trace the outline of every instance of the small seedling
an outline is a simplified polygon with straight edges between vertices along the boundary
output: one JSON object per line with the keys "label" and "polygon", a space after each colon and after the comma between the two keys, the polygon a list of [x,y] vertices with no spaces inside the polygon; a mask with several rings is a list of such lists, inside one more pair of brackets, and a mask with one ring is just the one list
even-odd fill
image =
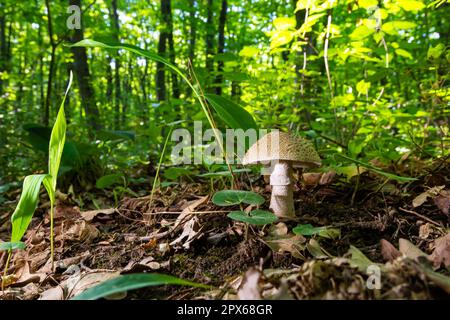
{"label": "small seedling", "polygon": [[276,221],[277,217],[271,212],[257,209],[258,210],[253,210],[248,213],[243,210],[242,204],[259,205],[263,204],[266,200],[260,195],[251,191],[231,190],[223,190],[215,193],[212,199],[213,203],[219,206],[227,206],[240,205],[241,209],[240,211],[233,211],[228,214],[228,217],[234,220],[244,222],[248,224],[259,225],[263,225],[272,223]]}

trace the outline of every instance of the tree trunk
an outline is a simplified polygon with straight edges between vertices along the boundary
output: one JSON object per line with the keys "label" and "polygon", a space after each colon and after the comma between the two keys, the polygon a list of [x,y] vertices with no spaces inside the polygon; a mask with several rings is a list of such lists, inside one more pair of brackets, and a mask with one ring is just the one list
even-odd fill
{"label": "tree trunk", "polygon": [[[174,46],[173,33],[173,21],[171,5],[171,0],[167,0],[167,6],[166,8],[167,12],[163,15],[167,28],[167,37],[169,48],[169,56],[170,62],[174,65],[176,65],[175,58],[176,58],[176,54]],[[172,89],[172,94],[173,98],[178,99],[180,96],[180,91],[177,74],[171,71]]]}
{"label": "tree trunk", "polygon": [[[218,30],[218,48],[217,53],[220,54],[224,53],[225,41],[225,29],[227,14],[227,0],[222,0],[221,10],[220,12]],[[221,96],[222,92],[223,72],[224,63],[222,59],[218,61],[217,74],[215,82],[216,84],[216,94]]]}
{"label": "tree trunk", "polygon": [[[120,74],[121,62],[120,57],[118,52],[114,59],[115,63],[114,84],[115,89],[114,102],[114,127],[117,131],[120,127],[121,123],[121,81]],[[113,37],[115,42],[119,42],[119,36],[120,28],[118,15],[117,10],[117,0],[111,0],[110,15],[111,22],[113,29]]]}
{"label": "tree trunk", "polygon": [[[197,25],[196,16],[195,17],[196,11],[196,0],[190,0],[189,5],[189,22],[190,26],[189,35],[189,46],[188,50],[189,62],[190,66],[193,68],[194,64],[195,52]],[[187,87],[186,96],[189,97],[192,95],[192,89],[189,87]]]}
{"label": "tree trunk", "polygon": [[52,21],[51,8],[49,2],[49,0],[45,0],[45,3],[47,11],[47,21],[48,33],[50,41],[51,51],[49,70],[47,84],[47,92],[45,101],[45,105],[43,118],[43,122],[44,126],[48,126],[49,124],[50,109],[51,103],[52,85],[55,66],[55,54],[57,45],[53,37],[53,28]]}
{"label": "tree trunk", "polygon": [[[92,129],[101,129],[101,124],[99,120],[99,111],[95,102],[94,92],[90,82],[90,75],[87,60],[86,48],[82,47],[72,47],[71,50],[74,57],[74,62],[73,64],[74,72],[77,78],[81,98],[81,102],[83,105],[88,123]],[[75,29],[72,38],[72,42],[77,42],[83,39],[83,33],[82,29]],[[69,0],[69,5],[78,5],[81,9],[81,0]]]}
{"label": "tree trunk", "polygon": [[207,71],[207,90],[210,91],[210,82],[211,84],[210,78],[213,71],[214,42],[214,36],[213,13],[213,0],[207,0],[207,12],[206,33],[206,37],[205,41],[206,49],[206,56],[205,67]]}
{"label": "tree trunk", "polygon": [[[167,16],[170,15],[170,0],[160,0],[161,23],[161,27],[159,36],[158,49],[158,54],[163,57],[167,56],[166,55],[166,42],[169,36],[168,33],[168,20],[171,18]],[[164,101],[166,98],[166,90],[165,71],[164,64],[160,62],[157,62],[156,67],[156,80],[155,78],[156,86],[156,91],[157,101]]]}

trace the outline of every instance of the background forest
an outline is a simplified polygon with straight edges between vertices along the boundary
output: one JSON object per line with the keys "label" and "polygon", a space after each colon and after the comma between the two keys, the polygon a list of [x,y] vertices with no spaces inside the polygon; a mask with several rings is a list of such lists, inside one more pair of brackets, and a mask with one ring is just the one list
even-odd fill
{"label": "background forest", "polygon": [[[181,127],[192,128],[192,120],[205,120],[204,115],[185,82],[163,65],[121,50],[117,51],[68,47],[68,43],[86,38],[132,44],[164,56],[198,81],[204,91],[225,96],[246,108],[261,127],[298,131],[314,140],[327,165],[333,166],[343,161],[330,155],[344,152],[352,157],[394,165],[407,157],[427,159],[445,156],[448,149],[448,71],[449,7],[445,2],[399,1],[244,1],[185,0],[141,1],[30,1],[25,3],[3,0],[0,6],[0,131],[0,178],[3,183],[16,181],[28,171],[41,168],[46,159],[45,152],[50,129],[45,129],[55,118],[70,69],[74,69],[76,84],[66,100],[69,139],[62,170],[76,170],[88,180],[116,170],[123,171],[150,162],[157,162],[168,124],[179,120]],[[67,13],[69,5],[79,5],[82,10],[82,29],[70,30],[67,25],[72,12]]]}
{"label": "background forest", "polygon": [[[175,166],[170,162],[170,151],[175,143],[168,138],[172,129],[183,128],[193,132],[194,121],[202,121],[205,129],[213,122],[219,129],[253,127],[290,131],[311,141],[322,160],[322,167],[301,177],[296,187],[296,200],[305,207],[305,223],[338,227],[353,223],[358,232],[348,231],[329,253],[314,242],[301,248],[318,260],[345,253],[349,245],[360,245],[374,262],[382,256],[376,253],[380,239],[398,240],[403,235],[425,251],[433,252],[435,239],[448,235],[448,219],[450,203],[449,181],[450,119],[449,65],[450,7],[447,0],[141,0],[32,0],[26,1],[0,0],[0,233],[2,237],[10,230],[9,219],[19,197],[25,175],[43,172],[48,160],[50,136],[62,101],[67,122],[67,134],[58,177],[59,194],[41,195],[44,200],[37,212],[43,216],[51,205],[51,254],[53,258],[53,206],[57,199],[55,218],[65,205],[80,211],[112,209],[106,215],[120,213],[114,228],[126,240],[130,221],[139,224],[148,212],[181,212],[186,202],[232,186],[227,166],[211,164]],[[249,177],[252,170],[233,164],[239,187],[267,195],[262,176]],[[225,269],[210,271],[214,276],[206,280],[193,271],[188,274],[180,272],[185,268],[181,261],[178,269],[169,272],[178,276],[217,285]],[[151,242],[148,233],[157,227],[163,230],[168,224],[163,218],[144,222],[147,229],[133,232]],[[122,268],[129,262],[118,258],[101,264],[92,257],[90,268]],[[226,250],[248,241],[249,226],[231,236]],[[337,236],[299,228],[294,233],[301,236],[316,234],[326,243]],[[235,270],[243,271],[262,253],[256,250],[250,263],[236,268],[227,253],[217,254]],[[192,205],[208,212],[220,212],[206,198]],[[85,38],[109,44],[109,49],[86,41],[83,46],[70,46]],[[290,245],[282,245],[294,260],[305,256],[296,254]],[[422,226],[430,223],[435,229],[424,238]],[[450,239],[446,251],[444,264],[448,271]],[[72,71],[74,83],[63,101]],[[60,258],[75,253],[61,250],[56,254]],[[328,212],[342,212],[338,218],[328,218]],[[107,259],[109,250],[101,249],[97,254]],[[426,296],[405,295],[400,297],[436,297],[428,291]],[[129,52],[132,45],[148,51]],[[450,293],[449,279],[441,288]],[[429,199],[436,203],[421,207]],[[12,273],[18,271],[17,257]],[[206,142],[193,148],[207,148]],[[40,229],[35,218],[31,226]],[[367,229],[377,233],[371,239]],[[5,254],[0,260],[1,267],[7,258]],[[269,246],[275,252],[281,245]],[[364,224],[372,218],[379,222]],[[208,260],[204,267],[216,264]],[[167,60],[160,61],[152,52]],[[48,220],[43,220],[48,233]],[[410,211],[417,207],[424,211]]]}

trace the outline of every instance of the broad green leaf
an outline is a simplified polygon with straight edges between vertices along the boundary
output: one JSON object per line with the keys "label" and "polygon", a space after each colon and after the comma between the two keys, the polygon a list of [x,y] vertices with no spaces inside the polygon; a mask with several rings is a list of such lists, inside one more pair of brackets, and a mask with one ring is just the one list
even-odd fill
{"label": "broad green leaf", "polygon": [[250,191],[236,190],[223,190],[215,193],[212,199],[213,203],[219,206],[228,206],[237,205],[243,203],[254,205],[260,205],[264,203],[265,199],[260,195],[256,193]]}
{"label": "broad green leaf", "polygon": [[399,30],[405,30],[414,28],[418,24],[408,21],[389,21],[391,22],[387,22],[382,25],[382,31],[383,31],[391,35],[397,35]]}
{"label": "broad green leaf", "polygon": [[296,20],[294,18],[286,17],[279,17],[273,20],[274,25],[277,30],[286,30],[295,28],[296,24]]}
{"label": "broad green leaf", "polygon": [[438,59],[440,56],[445,50],[445,45],[442,43],[440,43],[435,46],[436,47],[430,46],[430,48],[428,50],[427,55],[427,59]]}
{"label": "broad green leaf", "polygon": [[226,98],[213,94],[205,94],[206,98],[210,104],[214,109],[222,120],[232,129],[241,129],[245,130],[250,129],[257,129],[256,123],[251,114],[249,113],[243,108],[234,102]]}
{"label": "broad green leaf", "polygon": [[19,250],[25,249],[25,243],[20,241],[16,241],[18,242],[1,242],[0,245],[0,251],[7,251],[20,249]]}
{"label": "broad green leaf", "polygon": [[395,180],[399,182],[406,182],[418,180],[416,178],[399,176],[397,175],[386,172],[372,165],[340,154],[335,154],[350,161],[360,165],[361,166],[369,170],[384,176],[390,179]]}
{"label": "broad green leaf", "polygon": [[27,176],[24,180],[21,196],[18,203],[16,208],[11,218],[12,225],[12,229],[11,242],[19,242],[25,233],[31,220],[38,203],[40,187],[44,179],[49,176],[45,174],[41,174],[39,175],[33,175]]}
{"label": "broad green leaf", "polygon": [[308,236],[317,234],[318,235],[325,238],[334,239],[339,238],[341,234],[339,229],[335,228],[327,227],[314,227],[310,224],[302,224],[304,225],[299,225],[294,228],[293,229],[294,234]]}
{"label": "broad green leaf", "polygon": [[171,167],[164,170],[164,178],[171,180],[175,180],[182,176],[188,176],[192,174],[192,170],[186,168],[180,167]]}
{"label": "broad green leaf", "polygon": [[122,173],[117,173],[115,174],[111,174],[103,176],[96,181],[96,188],[100,189],[104,189],[110,187],[115,184],[119,183],[123,183],[124,179],[124,174]]}
{"label": "broad green leaf", "polygon": [[362,40],[368,37],[374,33],[375,31],[375,29],[374,28],[370,28],[365,25],[361,25],[354,29],[353,31],[350,35],[350,38],[353,40]]}
{"label": "broad green leaf", "polygon": [[370,88],[371,84],[370,82],[367,82],[363,80],[362,80],[357,83],[356,88],[359,94],[366,95],[367,95]]}
{"label": "broad green leaf", "polygon": [[425,3],[424,5],[421,1],[411,0],[397,0],[396,2],[400,7],[406,11],[417,11],[422,9],[425,8]]}
{"label": "broad green leaf", "polygon": [[72,298],[72,300],[94,300],[114,294],[127,291],[146,287],[164,285],[177,285],[204,288],[210,288],[210,286],[196,283],[168,275],[160,274],[147,274],[143,273],[141,274],[132,274],[122,275],[116,278],[108,280],[98,285],[88,289],[80,294]]}
{"label": "broad green leaf", "polygon": [[[70,72],[69,81],[65,94],[61,103],[55,124],[54,124],[50,139],[49,148],[49,158],[48,162],[49,174],[52,180],[51,186],[54,191],[56,188],[58,173],[62,155],[65,143],[66,133],[66,121],[65,117],[64,106],[66,98],[71,86],[73,77],[72,72]],[[54,197],[51,199],[54,200]]]}
{"label": "broad green leaf", "polygon": [[271,212],[262,210],[253,210],[247,214],[246,212],[242,211],[234,211],[230,212],[227,216],[232,219],[234,220],[243,222],[255,225],[261,225],[270,224],[278,220],[275,214]]}
{"label": "broad green leaf", "polygon": [[239,52],[239,56],[251,58],[252,57],[256,57],[259,55],[260,51],[261,50],[256,47],[246,46],[244,46],[244,48]]}
{"label": "broad green leaf", "polygon": [[282,30],[280,31],[275,31],[272,36],[271,38],[270,49],[274,49],[282,46],[291,42],[294,36],[294,31]]}
{"label": "broad green leaf", "polygon": [[359,0],[358,3],[359,7],[362,8],[367,9],[371,8],[379,6],[378,5],[378,1],[376,0]]}
{"label": "broad green leaf", "polygon": [[410,59],[414,58],[413,57],[409,52],[403,49],[399,48],[397,49],[395,49],[395,53],[400,56]]}

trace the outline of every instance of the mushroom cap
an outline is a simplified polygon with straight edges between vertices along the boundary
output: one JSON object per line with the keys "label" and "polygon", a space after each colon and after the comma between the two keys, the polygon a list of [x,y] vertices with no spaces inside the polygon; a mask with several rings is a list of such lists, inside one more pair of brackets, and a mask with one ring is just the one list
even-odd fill
{"label": "mushroom cap", "polygon": [[288,133],[277,131],[273,131],[268,133],[261,138],[249,148],[243,159],[242,164],[268,163],[271,161],[289,161],[295,167],[303,167],[307,168],[312,167],[316,167],[321,165],[321,159],[311,143],[305,139]]}

